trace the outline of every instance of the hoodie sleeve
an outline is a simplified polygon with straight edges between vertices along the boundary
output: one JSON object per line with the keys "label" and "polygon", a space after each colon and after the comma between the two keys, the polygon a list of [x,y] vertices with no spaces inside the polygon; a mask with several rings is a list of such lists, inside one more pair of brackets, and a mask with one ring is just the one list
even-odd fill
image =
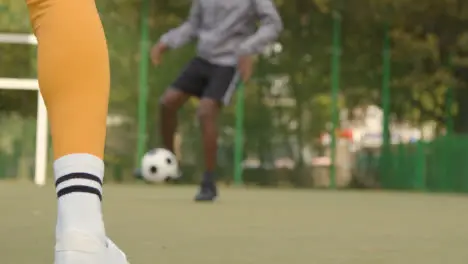
{"label": "hoodie sleeve", "polygon": [[186,44],[197,37],[198,30],[200,26],[201,20],[201,6],[198,0],[192,0],[192,4],[188,18],[183,24],[176,28],[172,29],[166,33],[160,38],[160,42],[165,43],[169,48],[175,49],[180,47]]}
{"label": "hoodie sleeve", "polygon": [[279,35],[283,28],[283,24],[276,8],[271,0],[252,0],[254,3],[255,10],[258,17],[260,21],[260,26],[256,33],[250,37],[244,42],[240,46],[239,55],[247,55],[261,53],[265,48],[269,44],[279,37]]}

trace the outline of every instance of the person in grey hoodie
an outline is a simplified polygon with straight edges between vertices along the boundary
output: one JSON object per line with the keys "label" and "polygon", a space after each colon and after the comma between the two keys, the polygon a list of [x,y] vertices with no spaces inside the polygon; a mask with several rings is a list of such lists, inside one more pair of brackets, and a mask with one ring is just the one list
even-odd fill
{"label": "person in grey hoodie", "polygon": [[217,144],[217,129],[216,120],[222,106],[228,104],[235,91],[238,81],[247,82],[252,74],[253,63],[252,56],[263,51],[265,47],[276,40],[283,28],[282,21],[272,0],[192,0],[192,4],[188,18],[182,25],[169,31],[161,37],[158,43],[154,45],[151,51],[152,62],[156,65],[161,64],[163,53],[169,49],[176,49],[193,40],[197,40],[197,56],[188,63],[179,76],[166,91],[160,100],[161,131],[164,147],[174,152],[174,135],[177,123],[177,111],[190,97],[194,96],[200,98],[199,108],[197,113],[202,127],[205,164],[205,170],[199,191],[195,197],[195,201],[212,201],[218,196],[214,173],[216,166]]}

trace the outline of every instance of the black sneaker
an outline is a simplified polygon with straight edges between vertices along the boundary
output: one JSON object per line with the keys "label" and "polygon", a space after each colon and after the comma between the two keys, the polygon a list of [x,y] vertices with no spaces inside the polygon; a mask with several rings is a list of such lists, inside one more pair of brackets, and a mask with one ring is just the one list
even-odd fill
{"label": "black sneaker", "polygon": [[195,201],[199,202],[210,201],[214,201],[218,195],[216,184],[213,182],[203,182],[202,184],[201,182],[200,188],[198,193],[195,197]]}

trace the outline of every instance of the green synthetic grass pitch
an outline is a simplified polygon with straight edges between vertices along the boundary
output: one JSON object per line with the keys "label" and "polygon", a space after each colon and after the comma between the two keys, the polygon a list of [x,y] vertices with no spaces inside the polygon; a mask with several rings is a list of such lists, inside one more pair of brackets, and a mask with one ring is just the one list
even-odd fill
{"label": "green synthetic grass pitch", "polygon": [[[195,191],[195,187],[158,187],[142,185],[106,185],[104,193],[104,208],[108,234],[129,254],[131,264],[390,264],[466,264],[468,260],[468,197],[459,196],[400,193],[300,190],[221,189],[221,200],[213,204],[195,204],[191,199]],[[0,182],[0,264],[51,264],[53,255],[53,233],[55,221],[55,198],[52,186],[40,188],[24,183]]]}

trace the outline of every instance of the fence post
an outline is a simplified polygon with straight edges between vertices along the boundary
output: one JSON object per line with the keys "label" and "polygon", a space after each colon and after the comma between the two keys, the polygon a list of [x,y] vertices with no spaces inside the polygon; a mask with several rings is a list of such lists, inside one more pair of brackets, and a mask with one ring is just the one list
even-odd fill
{"label": "fence post", "polygon": [[140,49],[139,80],[138,78],[139,86],[138,113],[138,127],[137,150],[137,157],[136,165],[140,162],[143,155],[145,151],[147,139],[147,133],[146,129],[147,125],[147,109],[148,87],[148,79],[149,57],[149,26],[148,21],[150,8],[150,4],[149,0],[143,0],[141,8],[141,22]]}
{"label": "fence post", "polygon": [[337,131],[339,124],[339,111],[338,100],[340,85],[340,71],[341,47],[341,13],[336,9],[333,13],[333,37],[332,41],[331,76],[331,90],[332,118],[331,141],[331,155],[330,178],[330,188],[336,188],[336,165]]}
{"label": "fence post", "polygon": [[416,144],[416,157],[415,176],[413,186],[416,190],[418,190],[422,191],[426,190],[426,176],[425,178],[426,166],[425,143],[423,140],[419,140]]}
{"label": "fence post", "polygon": [[382,97],[383,119],[383,143],[384,147],[388,147],[390,144],[390,129],[389,125],[390,107],[390,89],[391,67],[391,49],[390,40],[389,27],[387,23],[385,26],[384,40],[383,49],[383,61],[382,84]]}
{"label": "fence post", "polygon": [[390,134],[390,102],[391,98],[390,91],[391,69],[391,49],[389,27],[388,21],[384,26],[384,37],[382,59],[382,77],[381,98],[381,102],[383,111],[382,130],[382,135],[383,139],[382,150],[379,164],[380,172],[383,182],[389,183],[391,175],[390,154],[391,135]]}
{"label": "fence post", "polygon": [[[454,130],[453,113],[452,109],[453,107],[454,98],[453,87],[450,85],[447,90],[446,95],[446,107],[445,111],[446,119],[446,123],[447,135],[452,135]],[[453,59],[451,54],[448,60],[448,65],[450,69],[451,70],[452,70],[453,64]]]}
{"label": "fence post", "polygon": [[242,162],[243,164],[244,141],[243,135],[244,131],[244,114],[245,110],[244,103],[245,105],[244,89],[244,85],[241,81],[238,86],[237,92],[236,103],[236,117],[235,134],[234,149],[235,147],[234,154],[234,181],[236,185],[241,185],[243,182],[243,169]]}

